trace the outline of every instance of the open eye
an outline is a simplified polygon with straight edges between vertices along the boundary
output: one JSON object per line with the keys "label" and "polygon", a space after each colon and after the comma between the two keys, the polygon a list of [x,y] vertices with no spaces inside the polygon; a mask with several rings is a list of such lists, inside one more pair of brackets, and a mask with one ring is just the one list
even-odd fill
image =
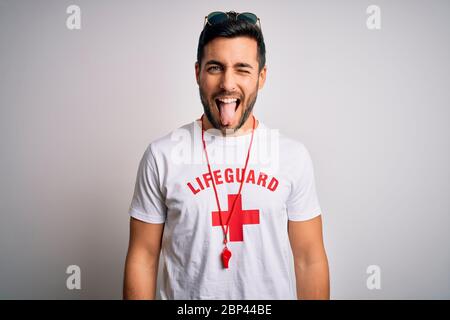
{"label": "open eye", "polygon": [[214,66],[212,66],[207,69],[207,70],[211,72],[220,71],[221,67],[216,65]]}

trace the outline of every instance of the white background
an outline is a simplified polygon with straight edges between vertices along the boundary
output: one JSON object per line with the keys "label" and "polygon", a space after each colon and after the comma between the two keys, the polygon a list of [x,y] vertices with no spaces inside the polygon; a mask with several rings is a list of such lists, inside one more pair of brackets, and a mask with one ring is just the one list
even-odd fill
{"label": "white background", "polygon": [[[332,299],[377,299],[450,298],[449,173],[449,147],[450,5],[448,1],[144,1],[0,1],[0,298],[120,299],[122,295],[123,267],[128,243],[128,211],[139,161],[149,142],[199,117],[203,112],[194,75],[197,44],[205,14],[218,10],[252,11],[260,17],[267,48],[268,79],[255,104],[254,114],[267,125],[303,142],[311,153],[314,165],[318,195],[323,211],[325,243],[330,265]],[[81,267],[81,290],[67,290],[65,268],[73,264]],[[66,9],[71,3],[81,7],[81,30],[68,30]],[[381,8],[381,30],[368,30],[366,8],[373,3]],[[369,290],[366,286],[368,265],[378,265],[381,269],[381,290]]]}

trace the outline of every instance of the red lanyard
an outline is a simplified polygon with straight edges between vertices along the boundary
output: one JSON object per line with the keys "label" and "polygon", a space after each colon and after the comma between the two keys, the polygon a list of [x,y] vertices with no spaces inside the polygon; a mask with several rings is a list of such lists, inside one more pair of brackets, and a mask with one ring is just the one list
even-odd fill
{"label": "red lanyard", "polygon": [[224,235],[224,248],[221,255],[224,268],[228,268],[228,262],[231,257],[231,251],[227,247],[227,241],[228,243],[227,237],[229,224],[232,215],[234,211],[234,208],[236,201],[240,196],[244,180],[250,153],[252,145],[253,137],[255,129],[255,122],[256,122],[255,118],[252,113],[253,121],[253,126],[251,138],[244,169],[242,173],[242,178],[238,194],[235,198],[229,215],[225,227],[222,221],[222,213],[218,197],[216,188],[209,161],[208,154],[206,148],[206,144],[204,139],[203,116],[201,116],[202,128],[202,140],[207,162],[209,172],[213,186],[214,191],[219,212],[219,216],[220,222]]}

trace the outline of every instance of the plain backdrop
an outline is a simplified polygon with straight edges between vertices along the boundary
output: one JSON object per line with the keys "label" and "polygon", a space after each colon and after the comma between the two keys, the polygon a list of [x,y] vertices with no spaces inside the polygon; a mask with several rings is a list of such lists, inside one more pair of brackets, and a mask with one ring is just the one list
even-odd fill
{"label": "plain backdrop", "polygon": [[[318,196],[323,210],[324,236],[330,266],[332,299],[450,299],[449,158],[450,2],[446,1],[209,1],[113,1],[109,0],[37,1],[0,1],[0,299],[121,299],[123,270],[129,235],[129,210],[139,159],[151,141],[199,117],[203,112],[194,75],[197,44],[205,15],[212,11],[251,11],[260,17],[267,48],[267,81],[255,105],[255,115],[268,126],[304,143],[313,158]],[[81,270],[81,290],[67,290],[66,267],[77,264]],[[73,3],[81,8],[81,30],[68,30],[66,8]],[[381,8],[381,30],[369,30],[366,24],[370,4]],[[381,271],[381,289],[369,291],[367,267],[377,265]]]}

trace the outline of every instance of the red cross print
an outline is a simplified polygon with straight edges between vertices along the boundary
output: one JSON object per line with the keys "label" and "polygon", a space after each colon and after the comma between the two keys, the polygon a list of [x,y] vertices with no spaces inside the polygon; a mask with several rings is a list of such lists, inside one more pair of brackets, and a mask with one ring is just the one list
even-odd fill
{"label": "red cross print", "polygon": [[[229,227],[230,241],[243,241],[243,224],[259,224],[259,210],[242,210],[242,199],[240,194],[235,204],[234,211],[229,222]],[[212,226],[221,226],[221,222],[219,214],[219,211],[212,211]],[[228,207],[230,211],[237,194],[228,194]],[[225,227],[230,213],[229,211],[222,211],[222,222]]]}

